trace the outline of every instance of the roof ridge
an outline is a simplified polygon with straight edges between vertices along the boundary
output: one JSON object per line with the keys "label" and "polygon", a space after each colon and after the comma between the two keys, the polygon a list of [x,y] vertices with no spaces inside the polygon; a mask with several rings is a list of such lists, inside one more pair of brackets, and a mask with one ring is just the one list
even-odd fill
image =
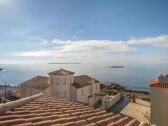
{"label": "roof ridge", "polygon": [[4,104],[0,104],[0,113],[2,113],[6,111],[10,110],[23,105],[28,103],[42,96],[43,94],[44,93],[39,93],[41,94],[37,94],[29,97],[24,98],[14,101],[9,102]]}
{"label": "roof ridge", "polygon": [[48,73],[48,75],[74,75],[75,73],[71,71],[67,70],[61,68],[61,69],[54,71]]}
{"label": "roof ridge", "polygon": [[24,84],[25,83],[30,82],[30,81],[39,79],[44,78],[50,78],[46,76],[42,76],[38,75],[34,77],[21,83],[20,85]]}

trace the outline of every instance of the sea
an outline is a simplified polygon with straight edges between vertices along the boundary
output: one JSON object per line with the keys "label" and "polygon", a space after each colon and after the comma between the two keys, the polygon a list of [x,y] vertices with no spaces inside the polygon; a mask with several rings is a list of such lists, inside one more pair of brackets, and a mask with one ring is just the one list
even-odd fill
{"label": "sea", "polygon": [[124,68],[113,68],[109,67],[112,65],[96,64],[83,63],[81,64],[14,64],[6,64],[0,65],[0,68],[3,68],[4,70],[0,72],[0,85],[2,85],[5,83],[11,85],[18,85],[23,82],[36,76],[48,76],[48,73],[59,69],[62,67],[64,69],[75,72],[75,75],[88,75],[96,79],[101,81],[101,83],[107,84],[114,83],[119,84],[126,87],[128,89],[143,91],[149,91],[149,85],[151,80],[155,79],[161,74],[168,74],[168,64],[144,64],[132,65],[134,64],[129,65],[125,65]]}

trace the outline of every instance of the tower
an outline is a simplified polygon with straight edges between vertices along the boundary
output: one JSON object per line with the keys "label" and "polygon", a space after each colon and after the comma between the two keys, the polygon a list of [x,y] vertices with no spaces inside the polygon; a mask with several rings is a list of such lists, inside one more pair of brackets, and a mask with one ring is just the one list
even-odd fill
{"label": "tower", "polygon": [[151,123],[154,124],[155,124],[159,126],[168,126],[168,75],[160,75],[157,80],[152,80],[150,85],[151,99]]}
{"label": "tower", "polygon": [[70,99],[70,87],[71,85],[74,81],[74,72],[68,71],[61,68],[60,70],[55,71],[48,73],[49,75],[49,82],[51,86],[51,95],[61,98],[63,98],[69,101]]}

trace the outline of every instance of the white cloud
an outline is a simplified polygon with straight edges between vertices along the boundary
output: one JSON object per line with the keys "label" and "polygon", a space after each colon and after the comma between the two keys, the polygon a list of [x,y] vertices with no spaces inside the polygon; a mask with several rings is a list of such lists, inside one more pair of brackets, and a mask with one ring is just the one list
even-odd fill
{"label": "white cloud", "polygon": [[164,47],[165,44],[168,48],[167,44],[168,46],[168,35],[162,35],[164,36],[150,37],[142,38],[138,39],[134,38],[125,42],[129,45],[141,45],[148,44],[154,46]]}
{"label": "white cloud", "polygon": [[[64,56],[73,56],[73,54],[76,55],[94,55],[94,54],[98,55],[102,53],[103,54],[114,53],[125,52],[134,51],[137,49],[127,45],[126,43],[119,41],[101,40],[82,40],[76,41],[68,40],[62,41],[64,40],[58,40],[56,39],[51,42],[52,44],[53,42],[52,48],[55,47],[53,51],[53,49],[49,50],[42,50],[38,51],[24,52],[20,53],[19,56],[31,56],[35,57],[44,56],[57,56],[55,57]],[[46,41],[43,42],[46,43]]]}
{"label": "white cloud", "polygon": [[101,40],[61,40],[55,39],[49,42],[45,40],[40,44],[45,45],[49,48],[41,50],[24,52],[19,53],[15,54],[18,56],[27,57],[42,57],[50,58],[51,60],[56,58],[57,60],[61,59],[68,60],[76,59],[75,60],[83,62],[105,62],[103,61],[109,62],[113,61],[120,62],[153,62],[158,62],[162,61],[165,57],[164,58],[154,57],[153,58],[149,57],[140,57],[132,56],[132,57],[127,54],[129,52],[133,52],[138,50],[138,45],[146,45],[146,44],[163,48],[167,48],[168,46],[168,36],[164,35],[166,36],[149,37],[143,38],[137,39],[139,38],[133,38],[129,40],[125,41],[121,41]]}
{"label": "white cloud", "polygon": [[75,39],[79,38],[76,36],[71,37],[74,39]]}
{"label": "white cloud", "polygon": [[47,45],[49,42],[46,40],[42,40],[40,43],[40,45]]}

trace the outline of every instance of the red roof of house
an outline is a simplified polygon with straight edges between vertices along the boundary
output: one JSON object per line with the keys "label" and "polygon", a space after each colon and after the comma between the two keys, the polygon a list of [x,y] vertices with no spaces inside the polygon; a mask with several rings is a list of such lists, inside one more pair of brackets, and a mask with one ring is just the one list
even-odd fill
{"label": "red roof of house", "polygon": [[105,111],[98,109],[94,109],[90,107],[82,105],[82,104],[70,102],[67,101],[62,99],[44,95],[43,94],[39,94],[33,96],[10,102],[4,104],[0,104],[0,126],[122,126],[149,126],[144,123],[141,123],[135,119],[123,115],[117,114],[119,115],[115,115],[112,113],[108,113]]}
{"label": "red roof of house", "polygon": [[[92,84],[92,82],[91,82],[93,78],[87,75],[81,75],[79,76],[75,76],[74,79],[74,83],[72,84],[74,87],[79,88],[87,86]],[[101,81],[95,80],[97,79],[94,79],[95,83],[99,83]]]}
{"label": "red roof of house", "polygon": [[49,78],[44,76],[37,76],[35,77],[20,84],[21,86],[25,86],[37,89],[43,90],[49,87],[50,86],[49,82]]}

